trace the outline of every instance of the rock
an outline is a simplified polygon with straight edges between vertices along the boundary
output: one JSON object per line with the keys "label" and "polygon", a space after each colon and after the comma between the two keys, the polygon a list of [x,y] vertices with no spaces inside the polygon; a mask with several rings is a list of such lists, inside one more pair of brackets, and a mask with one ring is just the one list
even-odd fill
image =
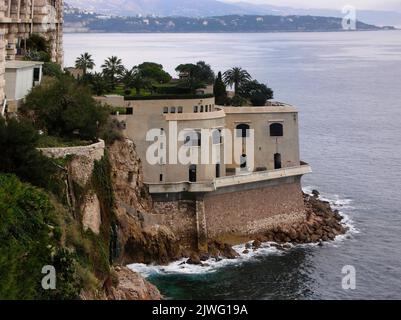
{"label": "rock", "polygon": [[315,198],[319,198],[320,194],[320,192],[314,189],[313,191],[312,189],[312,194]]}
{"label": "rock", "polygon": [[119,267],[114,269],[116,278],[116,282],[109,278],[105,281],[104,286],[104,290],[106,294],[106,299],[109,300],[162,300],[163,297],[155,286],[151,284],[139,275],[126,267]]}
{"label": "rock", "polygon": [[206,261],[210,258],[209,254],[206,254],[204,253],[200,255],[200,260],[202,261]]}
{"label": "rock", "polygon": [[246,249],[251,249],[252,248],[252,244],[250,243],[246,243],[245,246]]}
{"label": "rock", "polygon": [[226,244],[223,252],[222,253],[223,256],[228,259],[234,259],[238,257],[239,255],[230,245]]}
{"label": "rock", "polygon": [[260,240],[256,239],[258,240],[256,240],[252,243],[252,247],[255,251],[256,250],[260,248],[262,244]]}
{"label": "rock", "polygon": [[243,254],[248,254],[249,252],[249,250],[247,249],[243,251]]}
{"label": "rock", "polygon": [[198,255],[194,254],[192,254],[190,258],[186,261],[187,264],[196,265],[201,265],[202,263]]}

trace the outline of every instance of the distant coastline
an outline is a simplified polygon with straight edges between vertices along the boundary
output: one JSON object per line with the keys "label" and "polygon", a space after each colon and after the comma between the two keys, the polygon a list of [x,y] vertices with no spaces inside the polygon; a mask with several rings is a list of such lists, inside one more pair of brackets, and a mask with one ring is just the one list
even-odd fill
{"label": "distant coastline", "polygon": [[142,17],[138,16],[132,17],[109,16],[88,12],[82,12],[77,9],[66,11],[64,17],[64,31],[67,33],[266,33],[289,32],[330,32],[392,30],[396,30],[394,26],[381,27],[357,21],[355,30],[344,30],[341,18],[332,17],[310,16],[302,16],[296,15],[288,16],[266,15],[230,15],[200,18],[186,17]]}

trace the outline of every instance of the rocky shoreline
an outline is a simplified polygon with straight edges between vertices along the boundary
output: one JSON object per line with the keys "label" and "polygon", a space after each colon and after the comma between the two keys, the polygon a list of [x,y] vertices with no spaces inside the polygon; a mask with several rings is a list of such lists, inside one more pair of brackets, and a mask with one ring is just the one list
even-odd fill
{"label": "rocky shoreline", "polygon": [[[290,248],[295,244],[300,244],[317,243],[322,246],[324,242],[333,241],[338,236],[346,233],[349,229],[342,223],[343,218],[338,211],[332,209],[329,202],[320,200],[318,191],[314,190],[312,195],[304,194],[304,201],[306,210],[305,219],[297,224],[290,226],[277,226],[264,233],[256,235],[250,238],[243,253],[246,254],[253,250],[259,249],[263,243],[271,242],[271,245],[284,250]],[[223,258],[228,259],[232,259],[236,258],[240,255],[233,249],[231,245],[217,241],[211,241],[208,245],[208,252],[200,254],[196,252],[191,253],[186,263],[191,264],[201,265],[208,259],[213,258],[218,260]]]}

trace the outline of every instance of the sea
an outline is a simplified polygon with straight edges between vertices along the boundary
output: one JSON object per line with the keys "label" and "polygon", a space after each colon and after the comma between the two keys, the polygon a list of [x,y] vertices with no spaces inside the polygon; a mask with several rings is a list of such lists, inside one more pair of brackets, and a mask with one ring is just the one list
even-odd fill
{"label": "sea", "polygon": [[209,267],[189,266],[179,261],[167,266],[148,266],[136,264],[130,267],[146,276],[169,299],[401,299],[401,31],[353,31],[349,32],[304,33],[184,34],[64,34],[65,66],[73,66],[76,57],[85,51],[92,54],[98,69],[106,57],[117,55],[128,68],[148,60],[162,64],[167,71],[175,76],[175,67],[182,63],[205,61],[217,72],[236,66],[244,68],[257,80],[268,84],[274,90],[275,100],[294,104],[299,111],[301,158],[312,165],[313,173],[303,177],[303,188],[307,192],[317,188],[321,193],[321,198],[328,201],[342,213],[350,232],[325,245],[299,245],[283,251],[265,244],[259,251],[242,254],[244,244],[235,248],[242,256],[234,260],[208,261]]}

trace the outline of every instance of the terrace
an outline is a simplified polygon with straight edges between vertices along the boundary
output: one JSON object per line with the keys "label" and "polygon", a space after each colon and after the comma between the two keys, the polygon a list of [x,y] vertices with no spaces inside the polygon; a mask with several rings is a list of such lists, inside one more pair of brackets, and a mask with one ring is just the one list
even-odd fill
{"label": "terrace", "polygon": [[216,178],[212,181],[208,181],[192,182],[186,181],[171,183],[145,183],[148,185],[150,194],[189,192],[191,193],[202,192],[211,192],[228,187],[232,187],[261,182],[272,181],[283,178],[301,176],[312,172],[310,165],[302,161],[299,166],[284,168],[276,170],[272,170],[240,174]]}

